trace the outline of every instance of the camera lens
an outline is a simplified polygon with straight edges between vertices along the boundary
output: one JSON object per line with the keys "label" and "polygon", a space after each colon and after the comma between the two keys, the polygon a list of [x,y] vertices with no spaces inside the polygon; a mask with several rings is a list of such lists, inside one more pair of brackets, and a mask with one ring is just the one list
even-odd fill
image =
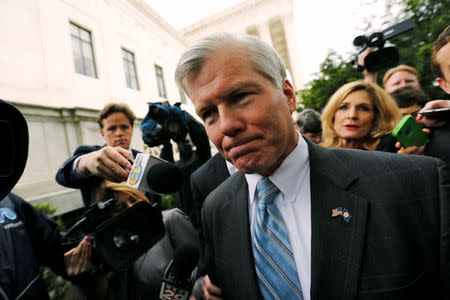
{"label": "camera lens", "polygon": [[178,122],[174,121],[168,121],[167,124],[167,129],[170,133],[174,134],[178,133],[180,129],[180,124],[179,126]]}
{"label": "camera lens", "polygon": [[138,245],[140,241],[140,235],[133,232],[129,232],[119,231],[121,232],[116,232],[113,237],[113,240],[116,247],[120,249],[127,249]]}

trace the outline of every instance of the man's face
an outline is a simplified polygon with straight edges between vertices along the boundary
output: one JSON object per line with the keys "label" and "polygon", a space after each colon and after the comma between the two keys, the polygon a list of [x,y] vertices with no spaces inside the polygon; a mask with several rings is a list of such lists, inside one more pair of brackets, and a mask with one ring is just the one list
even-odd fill
{"label": "man's face", "polygon": [[441,71],[443,74],[443,78],[441,77],[437,78],[436,80],[439,84],[442,89],[447,93],[450,94],[450,42],[449,42],[437,52],[436,57],[437,62],[439,63]]}
{"label": "man's face", "polygon": [[384,85],[386,92],[391,93],[400,88],[407,86],[418,89],[420,89],[420,85],[415,75],[409,72],[405,71],[397,71],[391,75]]}
{"label": "man's face", "polygon": [[111,146],[114,147],[119,146],[126,149],[129,149],[131,141],[132,135],[133,130],[129,120],[122,111],[121,112],[113,113],[103,120],[103,127],[100,131],[105,141],[107,146]]}
{"label": "man's face", "polygon": [[200,71],[187,77],[191,97],[197,113],[203,120],[209,137],[223,157],[234,164],[243,173],[256,173],[267,176],[273,173],[279,166],[287,155],[295,148],[298,136],[294,128],[294,124],[291,115],[295,108],[295,95],[292,87],[286,79],[283,83],[282,88],[278,88],[269,80],[255,71],[247,60],[246,49],[228,46],[217,50],[209,55]]}
{"label": "man's face", "polygon": [[416,117],[418,112],[420,111],[422,107],[416,104],[413,104],[412,106],[400,108],[399,109],[402,115],[402,116],[409,115],[413,115],[411,116]]}

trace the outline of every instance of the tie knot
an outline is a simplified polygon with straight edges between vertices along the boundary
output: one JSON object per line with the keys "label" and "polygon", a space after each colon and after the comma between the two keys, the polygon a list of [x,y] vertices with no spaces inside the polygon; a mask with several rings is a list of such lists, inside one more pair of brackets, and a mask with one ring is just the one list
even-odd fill
{"label": "tie knot", "polygon": [[261,204],[268,204],[274,197],[279,190],[271,181],[268,177],[264,177],[258,182],[256,188],[256,192],[258,199]]}

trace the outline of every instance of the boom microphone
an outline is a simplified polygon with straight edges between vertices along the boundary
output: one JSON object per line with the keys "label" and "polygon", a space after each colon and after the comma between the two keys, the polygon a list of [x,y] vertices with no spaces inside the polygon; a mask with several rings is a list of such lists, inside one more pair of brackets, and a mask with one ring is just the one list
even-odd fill
{"label": "boom microphone", "polygon": [[174,193],[180,189],[183,183],[183,174],[181,169],[177,166],[162,159],[149,154],[139,153],[136,157],[134,164],[127,180],[127,185],[134,188],[147,192],[156,193],[161,195],[165,195]]}
{"label": "boom microphone", "polygon": [[170,262],[165,271],[162,281],[160,293],[160,299],[165,300],[171,300],[175,299],[180,300],[186,300],[189,298],[190,292],[195,281],[198,268],[197,266],[199,258],[199,248],[190,242],[186,242],[178,246],[175,251],[173,259]]}

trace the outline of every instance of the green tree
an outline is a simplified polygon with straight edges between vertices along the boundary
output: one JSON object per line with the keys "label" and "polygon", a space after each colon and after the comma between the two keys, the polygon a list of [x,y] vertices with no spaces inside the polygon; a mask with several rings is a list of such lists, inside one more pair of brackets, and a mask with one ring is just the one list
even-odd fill
{"label": "green tree", "polygon": [[361,79],[361,75],[353,67],[351,63],[345,60],[335,52],[331,50],[328,54],[324,62],[320,66],[320,70],[318,74],[314,74],[316,78],[307,84],[306,88],[297,92],[301,100],[301,103],[298,109],[299,112],[304,108],[311,108],[320,112],[327,102],[330,96],[341,86],[346,83],[360,79]]}
{"label": "green tree", "polygon": [[[412,17],[415,24],[414,30],[400,35],[388,41],[396,46],[400,54],[400,63],[410,65],[418,69],[420,82],[423,90],[433,99],[447,99],[450,97],[435,84],[435,76],[431,69],[431,56],[432,44],[442,30],[450,24],[450,0],[392,0],[387,2],[386,12],[393,11],[393,7],[403,8],[397,16],[387,12],[379,24],[383,24],[386,28],[396,23],[409,17]],[[301,100],[299,111],[305,108],[312,108],[320,111],[324,106],[329,98],[339,87],[348,82],[360,79],[361,75],[353,69],[352,64],[343,59],[342,57],[334,52],[330,52],[323,63],[321,64],[320,71],[311,82],[308,83],[304,89],[297,92]],[[364,28],[367,28],[367,36],[375,31],[369,22]],[[386,70],[378,74],[378,83],[380,84]]]}
{"label": "green tree", "polygon": [[435,83],[435,74],[433,74],[431,67],[431,56],[432,46],[437,37],[450,23],[450,0],[404,0],[400,2],[404,5],[403,18],[412,15],[415,25],[414,30],[398,36],[390,40],[398,48],[400,55],[400,62],[415,67],[419,73],[419,79],[423,90],[433,99],[449,98]]}

